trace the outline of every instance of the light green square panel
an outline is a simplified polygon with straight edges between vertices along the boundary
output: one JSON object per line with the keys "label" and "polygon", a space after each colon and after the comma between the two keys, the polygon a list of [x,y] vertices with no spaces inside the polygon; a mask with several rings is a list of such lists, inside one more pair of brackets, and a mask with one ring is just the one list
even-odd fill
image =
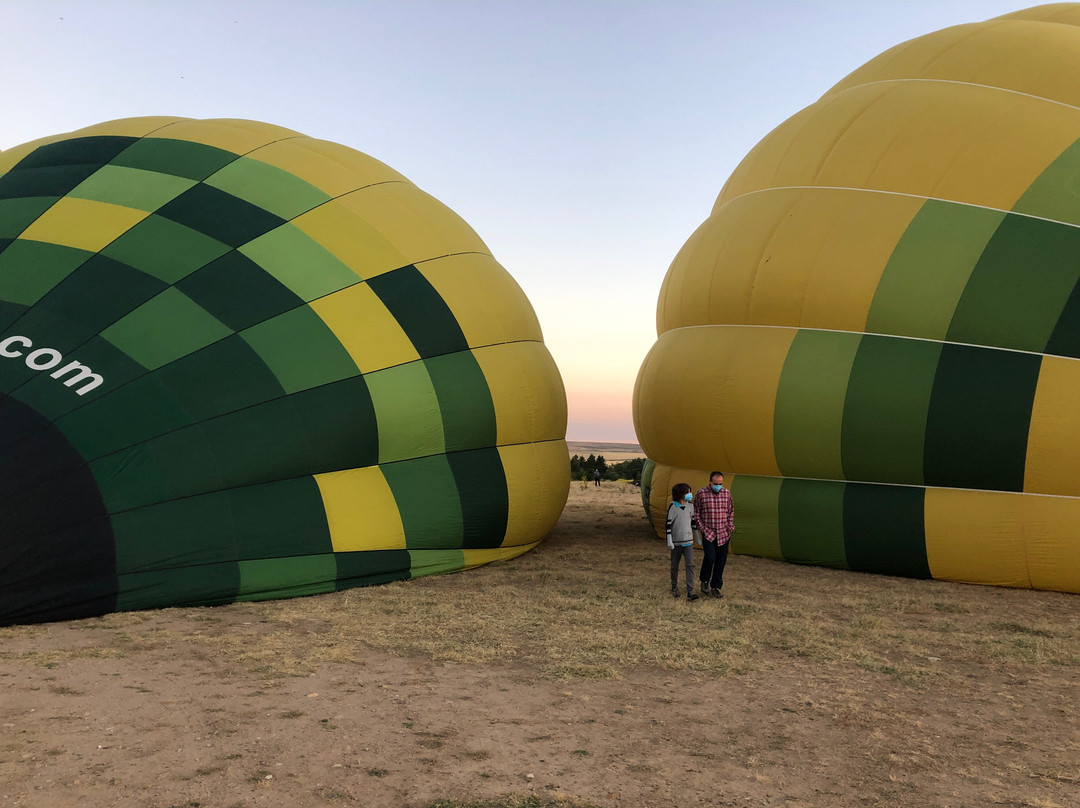
{"label": "light green square panel", "polygon": [[102,332],[102,337],[149,370],[155,369],[191,353],[233,333],[230,329],[177,289],[170,287]]}
{"label": "light green square panel", "polygon": [[128,167],[105,165],[73,189],[68,196],[108,203],[145,211],[153,212],[194,185],[194,180]]}
{"label": "light green square panel", "polygon": [[260,357],[288,394],[359,375],[360,371],[347,351],[323,320],[306,305],[279,315],[242,331],[240,335]]}
{"label": "light green square panel", "polygon": [[228,245],[161,216],[151,215],[130,229],[108,246],[101,254],[143,271],[167,283],[174,283],[231,250]]}
{"label": "light green square panel", "polygon": [[421,360],[364,375],[374,405],[379,433],[379,464],[442,453],[446,451],[442,416],[438,398],[426,366]]}
{"label": "light green square panel", "polygon": [[296,597],[335,591],[337,566],[333,553],[296,557],[243,561],[239,562],[240,576],[240,590],[237,595],[237,601],[263,600]]}
{"label": "light green square panel", "polygon": [[316,241],[291,224],[285,224],[242,246],[239,251],[262,267],[271,275],[306,302],[311,301],[354,284],[361,280],[356,274]]}
{"label": "light green square panel", "polygon": [[291,219],[329,200],[329,195],[287,171],[251,158],[241,157],[227,165],[203,182],[258,206],[287,220]]}
{"label": "light green square panel", "polygon": [[0,300],[25,305],[33,305],[63,279],[91,257],[92,253],[75,248],[43,242],[15,239],[0,254]]}

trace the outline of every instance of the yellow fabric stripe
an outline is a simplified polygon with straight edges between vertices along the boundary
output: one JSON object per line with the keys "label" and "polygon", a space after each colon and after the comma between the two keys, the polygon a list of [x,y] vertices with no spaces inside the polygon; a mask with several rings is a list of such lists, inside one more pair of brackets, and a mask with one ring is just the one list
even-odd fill
{"label": "yellow fabric stripe", "polygon": [[545,442],[499,447],[498,451],[504,468],[508,491],[508,514],[506,532],[502,547],[530,547],[547,534],[557,522],[565,506],[569,488],[568,460],[569,454],[565,440],[554,440]]}
{"label": "yellow fabric stripe", "polygon": [[1030,582],[1033,588],[1080,593],[1080,537],[1077,533],[1077,527],[1080,523],[1080,499],[1023,495],[1023,528],[1026,540],[1026,550]]}
{"label": "yellow fabric stripe", "polygon": [[453,313],[470,347],[522,340],[542,341],[542,335],[539,323],[532,307],[524,293],[507,271],[491,255],[470,253],[461,255],[450,255],[417,264],[417,268],[439,294]]}
{"label": "yellow fabric stripe", "polygon": [[1023,512],[1021,496],[1004,494],[1000,492],[926,488],[924,504],[924,524],[927,559],[932,577],[936,579],[1027,588],[1029,584],[1022,526]]}
{"label": "yellow fabric stripe", "polygon": [[402,549],[406,548],[405,532],[392,492],[378,466],[368,467],[314,475],[323,500],[334,552]]}
{"label": "yellow fabric stripe", "polygon": [[658,331],[699,324],[756,324],[858,331],[865,329],[868,312],[884,269],[896,245],[924,200],[873,192],[815,188],[772,190],[735,199],[701,226],[674,261],[660,298]]}
{"label": "yellow fabric stripe", "polygon": [[351,269],[362,279],[409,264],[405,254],[371,223],[341,201],[333,200],[317,207],[292,220],[293,224],[318,243]]}
{"label": "yellow fabric stripe", "polygon": [[356,284],[325,297],[314,300],[309,305],[327,325],[350,355],[362,373],[368,373],[419,359],[419,354],[400,325],[371,288],[365,284]]}
{"label": "yellow fabric stripe", "polygon": [[780,476],[775,453],[773,432],[775,400],[780,374],[797,330],[786,328],[723,326],[706,326],[671,330],[662,335],[644,361],[634,391],[634,425],[644,452],[658,463],[706,469],[721,468],[754,475]]}
{"label": "yellow fabric stripe", "polygon": [[334,197],[356,190],[375,183],[392,181],[408,182],[403,176],[379,160],[340,144],[305,137],[278,141],[266,145],[247,155],[252,158],[287,171]]}
{"label": "yellow fabric stripe", "polygon": [[941,82],[915,82],[909,81],[860,86],[824,98],[783,123],[761,141],[734,172],[717,199],[716,208],[739,195],[764,188],[804,185],[866,188],[931,197],[1008,210],[1053,160],[1074,142],[1080,127],[1080,111],[1031,97],[978,86]]}
{"label": "yellow fabric stripe", "polygon": [[211,146],[240,155],[244,154],[274,141],[286,138],[303,137],[300,133],[279,126],[241,119],[208,119],[206,120],[182,120],[164,127],[154,133],[155,137],[173,138]]}
{"label": "yellow fabric stripe", "polygon": [[501,445],[560,439],[566,435],[567,405],[564,387],[554,361],[545,346],[537,341],[496,345],[474,349],[473,354],[488,384],[495,411],[497,427],[497,443]]}
{"label": "yellow fabric stripe", "polygon": [[1051,356],[1043,356],[1030,421],[1026,457],[1024,487],[1025,492],[1075,496],[1080,495],[1080,421],[1076,417],[1076,404],[1080,399],[1080,360]]}
{"label": "yellow fabric stripe", "polygon": [[60,199],[24,230],[20,237],[25,240],[41,241],[96,252],[102,249],[133,226],[148,216],[148,212],[102,202],[71,197],[65,197]]}

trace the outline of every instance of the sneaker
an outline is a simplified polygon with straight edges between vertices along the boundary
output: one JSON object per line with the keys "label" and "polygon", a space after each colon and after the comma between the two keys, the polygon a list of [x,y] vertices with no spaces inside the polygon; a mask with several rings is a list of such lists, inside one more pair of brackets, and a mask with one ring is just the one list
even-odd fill
{"label": "sneaker", "polygon": [[713,598],[719,599],[723,597],[721,590],[716,588],[712,588],[710,593]]}
{"label": "sneaker", "polygon": [[687,594],[687,601],[690,602],[695,601],[699,599],[699,595],[696,592],[690,591]]}
{"label": "sneaker", "polygon": [[672,588],[671,593],[674,598],[678,598],[680,595],[678,588]]}

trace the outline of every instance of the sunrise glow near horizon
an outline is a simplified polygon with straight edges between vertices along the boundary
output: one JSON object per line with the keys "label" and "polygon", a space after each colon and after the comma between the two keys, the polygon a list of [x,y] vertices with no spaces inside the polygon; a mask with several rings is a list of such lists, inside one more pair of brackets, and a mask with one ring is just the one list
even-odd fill
{"label": "sunrise glow near horizon", "polygon": [[252,118],[344,144],[380,159],[452,208],[472,226],[529,296],[567,389],[570,440],[636,442],[630,402],[638,367],[655,340],[655,305],[666,270],[680,247],[706,216],[730,172],[765,133],[813,101],[853,69],[897,43],[951,25],[978,21],[1033,5],[995,0],[776,2],[766,6],[737,2],[424,2],[306,3],[238,0],[148,4],[126,0],[8,0],[2,4],[8,41],[0,56],[6,76],[0,149],[115,118],[149,115]]}

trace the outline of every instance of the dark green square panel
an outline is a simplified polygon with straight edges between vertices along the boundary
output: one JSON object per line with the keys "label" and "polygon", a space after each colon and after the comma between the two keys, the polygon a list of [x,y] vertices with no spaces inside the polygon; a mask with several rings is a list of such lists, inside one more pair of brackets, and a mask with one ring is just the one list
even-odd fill
{"label": "dark green square panel", "polygon": [[237,560],[231,511],[226,493],[215,492],[207,495],[182,499],[111,515],[116,545],[117,570],[120,575],[181,567],[190,567]]}
{"label": "dark green square panel", "polygon": [[330,592],[335,590],[336,563],[332,554],[241,561],[240,565],[241,583],[237,601],[254,601],[281,598],[299,597]]}
{"label": "dark green square panel", "polygon": [[457,451],[497,445],[497,426],[494,407],[487,382],[473,354],[468,350],[431,358],[424,361],[438,400],[443,422],[445,446],[447,451]]}
{"label": "dark green square panel", "polygon": [[245,201],[205,184],[198,184],[162,207],[158,214],[233,247],[238,247],[285,223],[284,219]]}
{"label": "dark green square panel", "polygon": [[194,420],[168,387],[153,376],[144,376],[119,388],[110,395],[93,402],[63,417],[59,424],[64,433],[86,459],[97,458],[190,425]]}
{"label": "dark green square panel", "polygon": [[407,549],[455,549],[461,547],[463,538],[463,519],[456,478],[445,455],[434,456],[388,464],[379,466],[390,487],[399,510],[406,536]]}
{"label": "dark green square panel", "polygon": [[843,569],[848,567],[845,550],[844,517],[844,498],[845,482],[786,479],[781,484],[777,507],[779,524],[779,539],[783,559],[795,563],[825,566]]}
{"label": "dark green square panel", "polygon": [[468,344],[461,329],[449,307],[430,283],[415,266],[410,265],[370,278],[369,285],[401,326],[421,357],[425,358],[469,349]]}
{"label": "dark green square panel", "polygon": [[463,538],[461,547],[466,549],[499,547],[505,538],[508,514],[508,491],[500,455],[496,447],[470,451],[456,452],[446,455],[457,486],[463,525]]}
{"label": "dark green square panel", "polygon": [[102,383],[90,389],[86,378],[80,379],[69,373],[58,382],[62,388],[72,390],[77,394],[70,397],[70,404],[63,409],[65,414],[106,396],[144,373],[144,369],[105,340],[95,336],[65,357],[65,363],[76,361],[102,377]]}
{"label": "dark green square panel", "polygon": [[44,197],[55,199],[64,196],[96,170],[98,166],[59,166],[27,169],[15,169],[0,177],[0,199]]}
{"label": "dark green square panel", "polygon": [[379,452],[378,425],[370,393],[363,377],[357,376],[296,394],[291,399],[299,419],[313,464],[312,473],[318,473],[370,466],[378,463]]}
{"label": "dark green square panel", "polygon": [[283,396],[284,390],[260,358],[242,338],[234,334],[159,369],[152,375],[165,385],[196,421],[205,420]]}
{"label": "dark green square panel", "polygon": [[106,164],[136,141],[136,137],[99,135],[65,139],[43,145],[35,149],[16,164],[15,169],[21,169],[54,166],[91,166],[96,168]]}
{"label": "dark green square panel", "polygon": [[992,490],[1023,491],[1028,430],[1041,362],[1039,355],[946,344],[942,348],[927,415],[924,457],[924,476],[927,485]]}
{"label": "dark green square panel", "polygon": [[137,508],[221,489],[224,485],[211,442],[198,425],[173,432],[156,439],[114,453],[93,461],[90,465],[110,513]]}
{"label": "dark green square panel", "polygon": [[238,557],[242,559],[272,558],[332,553],[333,548],[324,508],[318,485],[311,476],[303,477],[232,489],[226,493],[230,506],[235,533]]}
{"label": "dark green square panel", "polygon": [[845,550],[850,570],[925,579],[931,577],[926,554],[924,522],[924,489],[919,487],[853,484],[847,484],[844,490],[844,536]]}
{"label": "dark green square panel", "polygon": [[120,591],[116,606],[119,611],[139,610],[179,606],[208,606],[225,604],[234,602],[240,587],[240,568],[236,561],[158,571],[126,574],[119,577]]}
{"label": "dark green square panel", "polygon": [[305,304],[300,298],[253,261],[237,251],[232,251],[177,282],[176,286],[217,318],[234,330],[239,331],[269,319],[288,310]]}
{"label": "dark green square panel", "polygon": [[336,553],[337,575],[336,590],[342,590],[359,586],[377,585],[399,580],[408,580],[410,576],[411,557],[407,550],[382,550],[380,551],[364,551],[341,553]]}
{"label": "dark green square panel", "polygon": [[166,138],[144,137],[134,142],[110,162],[114,165],[147,170],[195,180],[202,180],[237,158],[236,154],[208,145],[182,140]]}
{"label": "dark green square panel", "polygon": [[0,199],[0,238],[15,238],[49,208],[60,197],[56,196],[39,196],[34,198]]}
{"label": "dark green square panel", "polygon": [[288,398],[280,398],[204,422],[199,428],[215,458],[215,465],[220,471],[223,487],[246,485],[314,473],[314,463],[299,416]]}
{"label": "dark green square panel", "polygon": [[151,214],[124,233],[103,250],[102,254],[138,269],[171,284],[177,281],[228,252],[229,247],[221,242],[156,214]]}

